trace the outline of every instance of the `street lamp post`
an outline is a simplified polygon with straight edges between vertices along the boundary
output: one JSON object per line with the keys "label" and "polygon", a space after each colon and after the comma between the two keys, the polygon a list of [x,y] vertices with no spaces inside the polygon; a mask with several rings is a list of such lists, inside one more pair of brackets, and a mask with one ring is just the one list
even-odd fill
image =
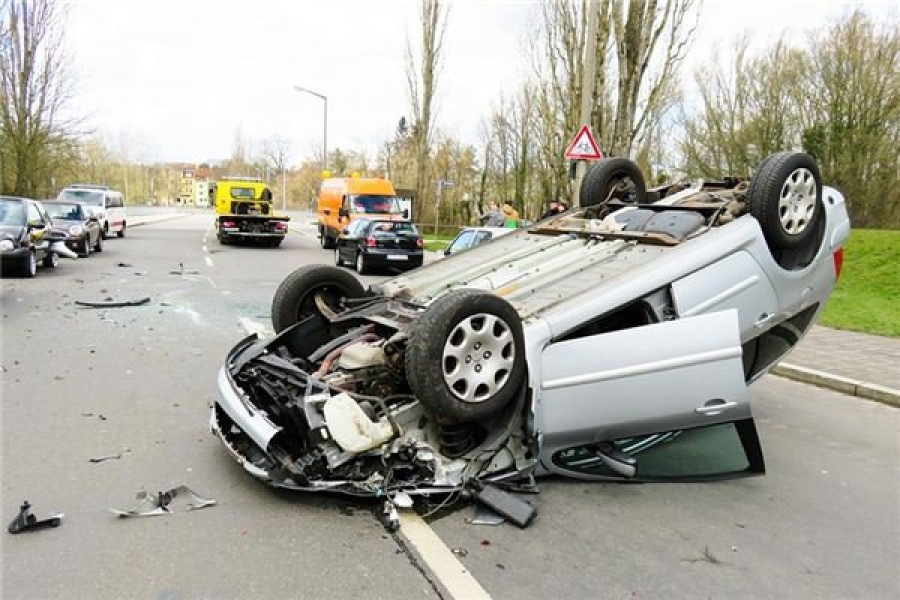
{"label": "street lamp post", "polygon": [[294,85],[294,90],[296,91],[310,94],[319,98],[323,101],[324,105],[323,122],[323,170],[327,170],[327,163],[328,159],[327,154],[327,141],[328,101],[326,96],[312,90],[300,86]]}

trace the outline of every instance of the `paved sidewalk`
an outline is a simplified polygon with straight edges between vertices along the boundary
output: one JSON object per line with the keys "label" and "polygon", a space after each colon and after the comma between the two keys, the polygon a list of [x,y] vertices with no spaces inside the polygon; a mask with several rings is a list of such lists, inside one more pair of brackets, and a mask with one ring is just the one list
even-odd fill
{"label": "paved sidewalk", "polygon": [[885,337],[833,329],[815,325],[808,334],[772,373],[826,387],[847,393],[900,406],[900,338]]}

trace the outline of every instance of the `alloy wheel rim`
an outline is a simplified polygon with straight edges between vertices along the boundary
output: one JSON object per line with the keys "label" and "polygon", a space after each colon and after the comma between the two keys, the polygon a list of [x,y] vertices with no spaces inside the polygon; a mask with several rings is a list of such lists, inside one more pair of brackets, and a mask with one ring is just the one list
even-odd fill
{"label": "alloy wheel rim", "polygon": [[35,252],[29,252],[29,274],[35,274],[37,269],[37,260]]}
{"label": "alloy wheel rim", "polygon": [[443,378],[447,386],[456,398],[468,403],[479,403],[491,399],[509,380],[514,365],[515,343],[510,326],[501,317],[483,312],[466,317],[455,326],[448,337],[443,350],[441,365]]}
{"label": "alloy wheel rim", "polygon": [[778,205],[780,223],[785,232],[791,235],[801,234],[808,226],[815,212],[817,191],[815,178],[810,170],[805,168],[798,168],[787,177],[782,187]]}

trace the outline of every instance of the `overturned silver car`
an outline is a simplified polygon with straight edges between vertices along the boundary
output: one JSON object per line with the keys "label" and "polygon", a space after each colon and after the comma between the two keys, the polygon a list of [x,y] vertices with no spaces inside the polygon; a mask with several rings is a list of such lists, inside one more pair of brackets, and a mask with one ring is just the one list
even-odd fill
{"label": "overturned silver car", "polygon": [[324,265],[303,266],[284,280],[273,299],[274,338],[242,340],[229,354],[220,374],[210,427],[248,472],[274,487],[364,495],[429,494],[520,482],[548,473],[595,480],[700,480],[763,473],[764,463],[746,388],[787,354],[811,326],[835,286],[850,225],[842,194],[823,185],[814,159],[802,153],[779,153],[766,158],[750,181],[731,179],[646,189],[638,167],[624,158],[596,162],[583,182],[579,208],[366,289],[346,270]]}

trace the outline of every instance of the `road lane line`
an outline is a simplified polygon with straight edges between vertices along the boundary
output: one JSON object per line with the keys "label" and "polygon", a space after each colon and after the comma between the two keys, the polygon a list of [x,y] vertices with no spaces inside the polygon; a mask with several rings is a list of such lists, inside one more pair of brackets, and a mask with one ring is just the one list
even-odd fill
{"label": "road lane line", "polygon": [[204,243],[202,246],[202,250],[204,253],[208,253],[209,252],[208,248],[206,244],[206,239],[205,237],[203,241]]}
{"label": "road lane line", "polygon": [[204,258],[208,267],[213,267],[214,265],[212,258],[208,255],[207,254]]}
{"label": "road lane line", "polygon": [[490,596],[434,531],[419,515],[412,511],[404,510],[399,512],[400,527],[399,532],[415,549],[423,561],[452,597],[458,599],[490,600]]}

